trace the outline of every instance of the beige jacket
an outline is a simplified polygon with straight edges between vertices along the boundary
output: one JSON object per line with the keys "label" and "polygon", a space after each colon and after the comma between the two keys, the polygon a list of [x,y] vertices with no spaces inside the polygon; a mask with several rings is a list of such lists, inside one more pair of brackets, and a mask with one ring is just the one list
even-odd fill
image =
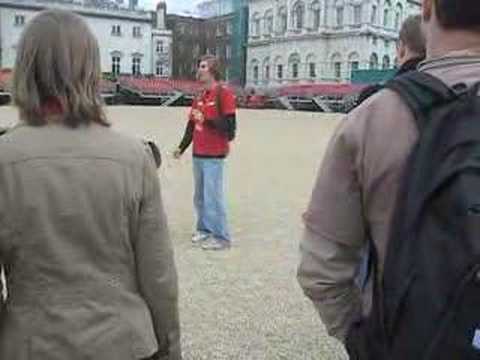
{"label": "beige jacket", "polygon": [[[354,282],[355,275],[362,258],[368,236],[372,239],[379,256],[380,276],[383,268],[389,231],[399,185],[406,160],[418,138],[418,134],[412,114],[397,94],[389,90],[383,90],[346,116],[334,135],[327,151],[314,188],[310,204],[304,216],[305,230],[301,245],[301,261],[298,271],[298,280],[306,295],[312,300],[328,330],[329,334],[343,341],[354,318],[367,310],[371,294],[361,292]],[[461,83],[471,84],[480,80],[480,50],[451,53],[444,58],[425,62],[420,69],[437,76],[450,85]]]}
{"label": "beige jacket", "polygon": [[55,125],[40,127],[21,126],[0,137],[0,264],[4,266],[7,274],[8,298],[0,317],[0,359],[19,360],[134,360],[149,357],[159,349],[169,359],[180,359],[179,326],[177,303],[177,275],[155,168],[142,143],[118,134],[110,129],[96,125],[74,129]]}

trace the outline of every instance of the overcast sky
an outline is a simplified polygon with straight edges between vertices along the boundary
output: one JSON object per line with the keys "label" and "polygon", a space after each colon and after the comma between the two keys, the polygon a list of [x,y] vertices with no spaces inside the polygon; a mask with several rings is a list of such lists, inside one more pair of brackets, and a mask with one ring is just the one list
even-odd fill
{"label": "overcast sky", "polygon": [[[195,9],[195,5],[200,1],[196,0],[167,0],[167,9],[168,13],[172,13],[193,12]],[[145,8],[150,10],[155,9],[156,4],[159,0],[140,0],[140,5],[144,6]]]}

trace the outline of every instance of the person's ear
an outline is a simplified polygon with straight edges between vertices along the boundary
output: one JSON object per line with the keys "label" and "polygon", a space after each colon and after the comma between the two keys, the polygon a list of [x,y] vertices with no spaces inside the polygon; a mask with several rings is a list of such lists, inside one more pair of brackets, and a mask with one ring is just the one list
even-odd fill
{"label": "person's ear", "polygon": [[434,0],[423,0],[422,5],[422,17],[424,22],[426,22],[430,21],[433,12]]}

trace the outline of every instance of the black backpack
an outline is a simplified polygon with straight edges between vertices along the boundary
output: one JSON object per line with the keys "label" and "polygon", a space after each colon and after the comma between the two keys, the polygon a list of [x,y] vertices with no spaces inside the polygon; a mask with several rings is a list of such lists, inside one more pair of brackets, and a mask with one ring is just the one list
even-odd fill
{"label": "black backpack", "polygon": [[[399,196],[386,255],[383,277],[374,279],[373,307],[369,316],[355,323],[347,336],[346,346],[352,360],[467,360],[480,359],[480,109],[479,84],[469,87],[463,84],[450,88],[437,78],[422,72],[413,72],[389,82],[386,87],[398,93],[414,114],[420,134],[420,138],[409,159]],[[376,271],[376,254],[372,245],[373,274],[378,275]]]}
{"label": "black backpack", "polygon": [[[227,123],[226,134],[228,141],[232,141],[235,139],[236,135],[236,123],[235,119],[227,118]],[[222,117],[224,116],[223,112],[223,108],[221,99],[222,97],[223,85],[219,84],[217,89],[215,102],[216,102],[217,113]]]}

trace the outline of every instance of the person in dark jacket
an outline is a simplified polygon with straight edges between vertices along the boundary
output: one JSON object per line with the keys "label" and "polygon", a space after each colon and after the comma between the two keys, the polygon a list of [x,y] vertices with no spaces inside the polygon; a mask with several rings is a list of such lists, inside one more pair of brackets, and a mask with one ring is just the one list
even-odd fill
{"label": "person in dark jacket", "polygon": [[[422,27],[422,20],[420,15],[415,15],[407,18],[402,25],[399,36],[399,40],[397,44],[397,61],[399,65],[399,68],[394,77],[397,77],[411,71],[415,71],[420,63],[425,59],[426,46],[425,41],[425,36]],[[355,104],[355,108],[368,98],[384,88],[382,84],[374,84],[362,90]]]}

